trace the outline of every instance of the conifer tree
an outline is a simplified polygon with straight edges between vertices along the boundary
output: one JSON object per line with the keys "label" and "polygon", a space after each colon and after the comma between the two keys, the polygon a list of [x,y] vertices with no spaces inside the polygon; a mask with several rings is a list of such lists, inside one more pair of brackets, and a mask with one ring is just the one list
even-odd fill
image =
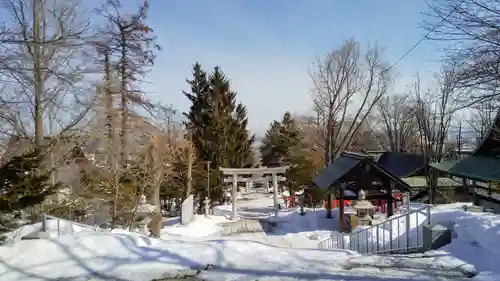
{"label": "conifer tree", "polygon": [[285,165],[290,162],[293,151],[302,149],[301,144],[301,133],[297,126],[296,122],[292,117],[290,112],[286,112],[283,116],[281,121],[273,121],[268,129],[260,147],[262,158],[262,164],[265,166],[274,166]]}
{"label": "conifer tree", "polygon": [[[221,178],[218,174],[218,167],[232,167],[236,168],[251,165],[252,146],[255,137],[249,133],[247,127],[248,123],[246,107],[242,104],[236,102],[236,92],[231,91],[230,82],[220,67],[214,67],[213,72],[209,75],[203,70],[200,64],[196,63],[193,67],[193,79],[187,81],[191,88],[191,92],[184,92],[184,94],[191,102],[190,110],[186,113],[188,130],[191,134],[198,158],[202,162],[210,161],[211,163],[212,184],[216,186],[222,185],[217,181]],[[220,190],[212,195],[222,195]]]}
{"label": "conifer tree", "polygon": [[263,139],[259,148],[261,155],[261,164],[264,166],[271,167],[276,165],[276,164],[281,162],[281,156],[283,155],[282,148],[279,142],[280,134],[280,129],[281,125],[279,121],[274,120],[270,125]]}
{"label": "conifer tree", "polygon": [[49,184],[50,172],[41,169],[42,157],[35,151],[23,155],[14,157],[0,168],[0,212],[6,213],[37,205],[43,202],[46,198],[57,190],[58,185]]}

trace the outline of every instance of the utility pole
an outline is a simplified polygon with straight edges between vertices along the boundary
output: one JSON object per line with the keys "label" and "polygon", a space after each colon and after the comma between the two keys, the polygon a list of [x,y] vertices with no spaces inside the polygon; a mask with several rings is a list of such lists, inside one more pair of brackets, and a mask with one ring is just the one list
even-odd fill
{"label": "utility pole", "polygon": [[186,192],[186,198],[191,194],[192,184],[192,168],[193,160],[192,153],[193,155],[192,146],[192,137],[191,133],[189,133],[188,140],[188,154],[187,173]]}

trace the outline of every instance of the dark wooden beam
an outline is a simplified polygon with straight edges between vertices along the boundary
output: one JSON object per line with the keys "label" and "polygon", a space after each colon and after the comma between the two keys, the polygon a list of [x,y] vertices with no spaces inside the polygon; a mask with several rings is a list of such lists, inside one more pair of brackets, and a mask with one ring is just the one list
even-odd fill
{"label": "dark wooden beam", "polygon": [[389,181],[387,183],[386,181],[387,187],[387,217],[389,217],[393,216],[394,212],[394,206],[393,189],[395,184],[393,182]]}

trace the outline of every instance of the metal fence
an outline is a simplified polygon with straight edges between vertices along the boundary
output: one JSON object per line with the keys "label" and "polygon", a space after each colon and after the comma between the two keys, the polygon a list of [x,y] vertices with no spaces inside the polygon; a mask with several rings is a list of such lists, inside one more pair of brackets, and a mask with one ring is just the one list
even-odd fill
{"label": "metal fence", "polygon": [[76,232],[80,232],[84,231],[89,232],[94,232],[109,231],[106,229],[100,228],[99,226],[95,226],[77,222],[49,215],[43,214],[41,217],[41,231],[46,232],[51,232],[56,233],[58,237],[62,234],[72,234]]}
{"label": "metal fence", "polygon": [[331,237],[319,243],[318,247],[325,249],[331,248],[334,249],[343,249],[355,251],[366,254],[403,253],[417,252],[423,249],[423,225],[431,223],[431,211],[432,206],[428,205],[399,215],[394,216],[385,221],[356,232],[346,234],[342,233],[333,233]]}

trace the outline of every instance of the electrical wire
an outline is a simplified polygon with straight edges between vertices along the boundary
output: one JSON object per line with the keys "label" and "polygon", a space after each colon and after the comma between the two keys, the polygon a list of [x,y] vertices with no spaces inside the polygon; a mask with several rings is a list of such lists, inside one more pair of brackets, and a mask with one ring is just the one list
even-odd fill
{"label": "electrical wire", "polygon": [[448,20],[451,15],[456,11],[458,7],[462,5],[465,1],[466,0],[462,0],[459,4],[454,7],[449,13],[436,24],[422,37],[398,59],[386,69],[382,72],[387,72],[391,70],[413,51],[422,43],[426,40],[428,39],[429,35],[430,35],[438,28],[442,26],[443,22]]}

